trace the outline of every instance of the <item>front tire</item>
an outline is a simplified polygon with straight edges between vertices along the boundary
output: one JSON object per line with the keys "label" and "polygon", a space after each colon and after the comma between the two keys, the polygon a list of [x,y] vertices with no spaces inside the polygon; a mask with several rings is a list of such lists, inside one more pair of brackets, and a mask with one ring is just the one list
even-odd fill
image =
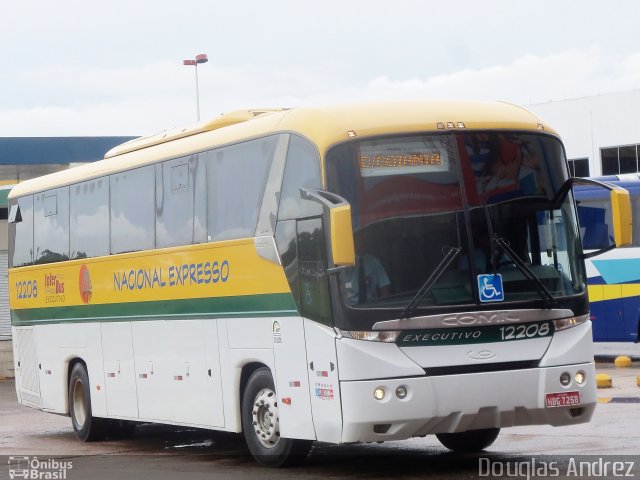
{"label": "front tire", "polygon": [[257,462],[265,466],[274,467],[290,466],[302,462],[308,456],[312,441],[280,438],[278,405],[273,378],[268,368],[262,367],[255,371],[248,380],[242,399],[242,425],[246,443],[250,452]]}
{"label": "front tire", "polygon": [[473,453],[482,451],[494,443],[500,432],[500,428],[491,428],[487,429],[473,430],[463,432],[435,434],[439,441],[447,448],[457,453]]}
{"label": "front tire", "polygon": [[100,440],[104,438],[107,432],[108,423],[106,419],[98,418],[92,416],[89,379],[85,366],[81,363],[76,363],[73,368],[70,375],[68,392],[69,410],[74,432],[78,440],[85,442]]}

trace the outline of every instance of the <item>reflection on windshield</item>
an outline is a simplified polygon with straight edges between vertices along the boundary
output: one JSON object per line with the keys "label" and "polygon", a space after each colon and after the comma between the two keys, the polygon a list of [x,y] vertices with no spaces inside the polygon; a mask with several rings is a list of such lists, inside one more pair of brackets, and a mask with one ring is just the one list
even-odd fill
{"label": "reflection on windshield", "polygon": [[504,295],[495,297],[505,302],[539,300],[550,295],[555,298],[581,293],[584,289],[584,274],[578,261],[580,247],[571,193],[560,206],[551,203],[555,194],[568,176],[560,143],[552,137],[533,134],[498,133],[474,133],[387,138],[342,145],[331,150],[327,157],[328,188],[351,203],[357,259],[356,266],[341,272],[339,279],[342,301],[350,307],[406,307],[452,249],[460,249],[460,253],[437,277],[419,303],[419,308],[479,303],[479,282],[483,274],[500,275]]}

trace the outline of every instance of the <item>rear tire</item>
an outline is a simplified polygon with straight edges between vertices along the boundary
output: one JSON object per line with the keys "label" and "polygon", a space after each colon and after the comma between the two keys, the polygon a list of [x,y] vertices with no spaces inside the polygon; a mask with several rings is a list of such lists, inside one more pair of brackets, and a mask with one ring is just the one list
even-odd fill
{"label": "rear tire", "polygon": [[491,428],[487,429],[473,430],[463,432],[451,433],[447,433],[435,434],[439,441],[447,448],[457,453],[473,453],[482,451],[494,443],[500,432],[500,428]]}
{"label": "rear tire", "polygon": [[70,375],[68,392],[69,410],[74,432],[78,440],[85,442],[100,440],[104,438],[107,432],[108,424],[106,419],[93,417],[91,408],[90,387],[88,375],[85,366],[81,363],[76,363],[73,368]]}
{"label": "rear tire", "polygon": [[307,456],[313,441],[280,438],[278,405],[273,378],[268,368],[262,367],[255,371],[248,380],[242,399],[241,412],[243,431],[246,443],[250,452],[257,462],[265,466],[274,467],[292,466],[303,462]]}

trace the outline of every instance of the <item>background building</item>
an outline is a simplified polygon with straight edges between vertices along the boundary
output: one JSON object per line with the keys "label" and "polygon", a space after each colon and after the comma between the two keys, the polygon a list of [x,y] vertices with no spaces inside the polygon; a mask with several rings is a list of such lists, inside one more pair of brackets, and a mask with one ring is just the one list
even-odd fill
{"label": "background building", "polygon": [[11,325],[9,312],[7,267],[8,229],[7,220],[8,216],[7,197],[13,185],[25,180],[69,168],[73,166],[102,159],[107,151],[113,147],[136,137],[0,137],[0,377],[13,377],[13,359],[11,347]]}
{"label": "background building", "polygon": [[632,91],[608,94],[530,105],[526,107],[541,117],[560,133],[565,145],[571,169],[576,176],[595,176],[639,172],[640,136],[640,90],[636,89]]}

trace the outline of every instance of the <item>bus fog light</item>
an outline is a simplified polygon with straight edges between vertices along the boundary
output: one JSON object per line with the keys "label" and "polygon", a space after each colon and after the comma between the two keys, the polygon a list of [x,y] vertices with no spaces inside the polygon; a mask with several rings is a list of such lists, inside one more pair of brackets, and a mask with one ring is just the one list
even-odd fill
{"label": "bus fog light", "polygon": [[569,373],[567,372],[563,372],[560,376],[560,381],[561,385],[566,386],[568,386],[569,385],[571,381],[571,377]]}
{"label": "bus fog light", "polygon": [[405,399],[407,396],[407,388],[404,386],[398,386],[395,391],[397,398],[401,399]]}
{"label": "bus fog light", "polygon": [[373,396],[378,400],[382,400],[385,396],[385,392],[384,388],[380,387],[378,387],[374,389]]}
{"label": "bus fog light", "polygon": [[586,374],[582,371],[580,371],[575,374],[575,380],[578,384],[582,385],[585,382],[586,378]]}

